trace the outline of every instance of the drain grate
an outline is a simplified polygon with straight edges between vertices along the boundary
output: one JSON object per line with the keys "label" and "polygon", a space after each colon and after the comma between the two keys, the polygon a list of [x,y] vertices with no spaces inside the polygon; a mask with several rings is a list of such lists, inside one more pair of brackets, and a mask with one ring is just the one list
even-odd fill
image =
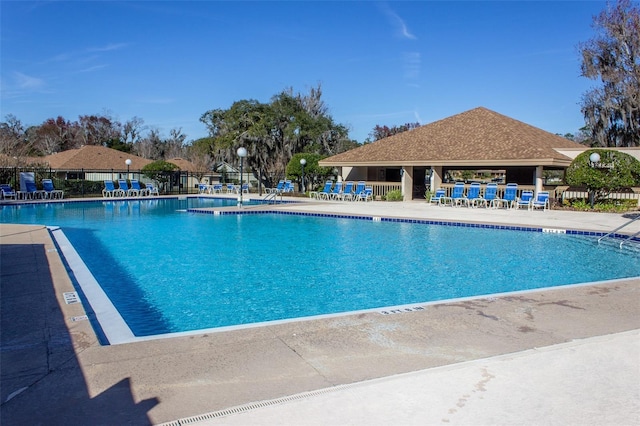
{"label": "drain grate", "polygon": [[79,303],[80,301],[77,292],[66,292],[62,294],[64,295],[63,296],[66,304],[72,304]]}
{"label": "drain grate", "polygon": [[345,389],[353,386],[353,384],[347,384],[319,390],[307,392],[285,397],[242,405],[218,411],[205,414],[177,420],[159,425],[160,426],[176,426],[187,425],[211,419],[223,417],[234,414],[238,414],[256,409],[277,405],[288,402],[300,400]]}

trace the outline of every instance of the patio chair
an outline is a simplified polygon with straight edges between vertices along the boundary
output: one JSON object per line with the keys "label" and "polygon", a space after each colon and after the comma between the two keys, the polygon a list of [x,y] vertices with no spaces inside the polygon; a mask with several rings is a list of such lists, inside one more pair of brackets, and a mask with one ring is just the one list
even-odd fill
{"label": "patio chair", "polygon": [[146,186],[149,196],[154,195],[159,196],[159,191],[157,187],[156,187],[151,183],[147,183]]}
{"label": "patio chair", "polygon": [[212,187],[212,193],[222,193],[222,184],[214,184]]}
{"label": "patio chair", "polygon": [[529,209],[533,210],[537,208],[542,208],[544,212],[549,209],[549,191],[539,191],[534,199],[532,199],[529,205]]}
{"label": "patio chair", "polygon": [[518,184],[514,183],[507,183],[506,187],[502,198],[494,200],[494,204],[503,205],[507,208],[513,208],[515,205],[517,196]]}
{"label": "patio chair", "polygon": [[525,208],[529,209],[531,203],[533,199],[533,191],[527,190],[522,191],[522,192],[520,197],[517,197],[516,202],[516,208]]}
{"label": "patio chair", "polygon": [[274,188],[265,188],[267,193],[279,193],[283,190],[285,182],[284,180],[279,180],[279,181],[276,187]]}
{"label": "patio chair", "polygon": [[329,198],[333,184],[332,180],[327,180],[323,189],[317,193],[317,197],[318,199],[322,199],[329,200]]}
{"label": "patio chair", "polygon": [[354,182],[352,181],[347,181],[344,186],[342,194],[339,199],[346,201],[347,200],[352,201],[354,196]]}
{"label": "patio chair", "polygon": [[64,191],[62,190],[56,190],[51,179],[43,179],[42,181],[44,194],[43,192],[44,198],[54,199],[58,199],[56,198],[62,199],[64,195]]}
{"label": "patio chair", "polygon": [[456,207],[464,203],[469,207],[468,200],[464,195],[464,183],[455,183],[451,196],[446,196],[442,198],[442,204],[449,204]]}
{"label": "patio chair", "polygon": [[353,196],[352,201],[355,201],[360,193],[364,191],[366,187],[366,182],[364,181],[358,181],[358,182],[353,192]]}
{"label": "patio chair", "polygon": [[293,193],[294,191],[294,186],[291,180],[286,180],[284,184],[284,186],[282,190],[283,193]]}
{"label": "patio chair", "polygon": [[248,194],[249,194],[249,185],[248,183],[244,183],[241,188],[241,192]]}
{"label": "patio chair", "polygon": [[338,198],[342,196],[343,190],[343,181],[339,181],[334,185],[333,189],[329,195],[329,198],[333,200]]}
{"label": "patio chair", "polygon": [[110,180],[105,180],[104,183],[105,187],[102,191],[102,195],[104,198],[108,198],[120,196],[120,190],[116,188],[114,182]]}
{"label": "patio chair", "polygon": [[14,199],[14,201],[17,197],[17,194],[9,184],[0,184],[0,194],[2,197],[2,199]]}
{"label": "patio chair", "polygon": [[198,185],[198,193],[200,194],[204,194],[209,192],[209,188],[207,184],[201,183],[199,184]]}
{"label": "patio chair", "polygon": [[44,191],[38,190],[34,181],[28,180],[24,182],[26,191],[17,191],[18,198],[25,199],[40,199],[44,197]]}
{"label": "patio chair", "polygon": [[139,195],[139,191],[129,187],[128,183],[126,179],[119,179],[118,182],[120,188],[123,192],[124,195],[129,196],[137,196]]}
{"label": "patio chair", "polygon": [[140,184],[138,180],[132,178],[131,182],[131,186],[132,190],[137,190],[138,194],[142,196],[149,195],[149,190],[145,187],[143,188]]}
{"label": "patio chair", "polygon": [[442,198],[446,196],[446,190],[444,189],[437,189],[434,194],[432,194],[429,200],[429,204],[433,204],[435,203],[439,205],[441,205]]}
{"label": "patio chair", "polygon": [[474,201],[475,207],[482,205],[485,207],[495,207],[494,201],[495,201],[497,194],[497,183],[488,183],[485,188],[483,196],[479,198]]}
{"label": "patio chair", "polygon": [[226,185],[227,194],[232,194],[236,192],[235,185],[230,183]]}
{"label": "patio chair", "polygon": [[360,201],[365,201],[365,202],[369,201],[373,201],[373,187],[371,186],[366,186],[364,190],[357,195],[357,199]]}
{"label": "patio chair", "polygon": [[480,195],[481,184],[477,182],[470,183],[470,185],[465,198],[467,207],[476,207],[477,200],[481,200]]}

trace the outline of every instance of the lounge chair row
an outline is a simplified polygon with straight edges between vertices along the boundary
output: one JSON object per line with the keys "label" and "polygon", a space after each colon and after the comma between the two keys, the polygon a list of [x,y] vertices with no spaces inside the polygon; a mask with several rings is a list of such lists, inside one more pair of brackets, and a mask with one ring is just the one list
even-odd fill
{"label": "lounge chair row", "polygon": [[373,201],[373,186],[367,186],[365,181],[360,181],[356,184],[352,181],[343,182],[339,181],[334,184],[332,180],[327,180],[324,187],[321,191],[314,192],[310,192],[310,197],[320,200],[353,201]]}
{"label": "lounge chair row", "polygon": [[476,207],[497,208],[503,207],[511,209],[518,208],[526,208],[532,210],[538,208],[545,210],[549,210],[549,191],[540,191],[534,196],[533,191],[525,190],[518,197],[518,185],[514,183],[507,183],[502,199],[498,197],[497,184],[493,183],[487,184],[481,196],[481,183],[472,183],[465,194],[465,185],[462,183],[456,183],[450,196],[446,195],[446,189],[439,189],[430,197],[429,203],[441,205]]}
{"label": "lounge chair row", "polygon": [[241,187],[243,193],[249,193],[249,183],[242,184],[242,186],[228,183],[230,184],[215,184],[211,185],[205,184],[198,184],[198,192],[201,194],[222,194],[225,189],[227,194],[239,194]]}
{"label": "lounge chair row", "polygon": [[24,181],[26,191],[16,191],[8,184],[0,184],[0,192],[3,199],[15,199],[13,200],[21,199],[25,200],[32,199],[62,199],[64,196],[64,191],[55,189],[51,179],[42,179],[42,190],[37,189],[36,183],[33,181]]}
{"label": "lounge chair row", "polygon": [[294,186],[291,180],[280,180],[275,188],[266,188],[266,192],[269,194],[275,193],[276,194],[291,193],[295,192],[294,190]]}
{"label": "lounge chair row", "polygon": [[142,196],[159,195],[159,190],[154,185],[149,183],[143,188],[140,184],[138,180],[131,179],[131,186],[130,188],[126,179],[119,179],[118,182],[119,188],[115,187],[114,181],[108,180],[104,181],[105,188],[101,191],[104,198],[111,198],[133,196]]}

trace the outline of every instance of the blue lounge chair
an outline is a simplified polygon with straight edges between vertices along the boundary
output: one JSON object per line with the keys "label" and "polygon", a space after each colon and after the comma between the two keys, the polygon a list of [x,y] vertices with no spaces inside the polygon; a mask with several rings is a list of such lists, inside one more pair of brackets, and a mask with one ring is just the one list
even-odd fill
{"label": "blue lounge chair", "polygon": [[516,202],[516,208],[525,208],[529,209],[531,203],[533,199],[533,191],[527,190],[522,191],[522,192],[520,197],[517,197]]}
{"label": "blue lounge chair", "polygon": [[36,199],[43,198],[44,194],[44,191],[38,190],[34,181],[27,180],[24,182],[26,191],[17,191],[18,198],[27,199]]}
{"label": "blue lounge chair", "polygon": [[330,200],[331,199],[337,199],[342,196],[343,182],[339,181],[334,185],[333,189],[329,195]]}
{"label": "blue lounge chair", "polygon": [[507,208],[513,208],[515,205],[517,197],[518,184],[514,183],[508,183],[506,186],[503,197],[493,202],[498,204]]}
{"label": "blue lounge chair", "polygon": [[149,195],[154,195],[159,196],[159,191],[157,187],[155,187],[152,183],[148,183],[146,184],[146,188],[147,190]]}
{"label": "blue lounge chair", "polygon": [[497,194],[497,183],[488,183],[485,188],[484,192],[483,197],[479,198],[475,201],[475,206],[483,205],[485,207],[495,207],[494,201],[495,201]]}
{"label": "blue lounge chair", "polygon": [[293,193],[294,191],[294,186],[291,180],[286,180],[284,186],[282,190],[283,193]]}
{"label": "blue lounge chair", "polygon": [[248,194],[249,192],[249,185],[248,183],[244,183],[241,188],[241,192],[246,193]]}
{"label": "blue lounge chair", "polygon": [[105,180],[104,183],[105,187],[102,191],[102,195],[104,198],[108,198],[120,196],[120,190],[116,188],[114,182],[110,180]]}
{"label": "blue lounge chair", "polygon": [[432,204],[437,203],[435,204],[441,205],[442,200],[446,195],[446,190],[441,188],[442,189],[437,189],[434,194],[432,194],[429,200],[429,203]]}
{"label": "blue lounge chair", "polygon": [[366,187],[366,182],[364,181],[358,181],[358,183],[357,183],[354,191],[353,192],[353,197],[352,199],[353,201],[357,200],[358,195],[364,191]]}
{"label": "blue lounge chair", "polygon": [[478,200],[481,200],[480,195],[481,186],[480,183],[475,182],[471,183],[465,198],[466,200],[467,207],[475,207]]}
{"label": "blue lounge chair", "polygon": [[331,180],[327,180],[323,189],[317,193],[317,198],[319,199],[323,199],[328,200],[330,195],[332,186],[333,186],[333,182]]}
{"label": "blue lounge chair", "polygon": [[232,194],[236,192],[235,185],[230,183],[226,185],[226,190],[227,194]]}
{"label": "blue lounge chair", "polygon": [[138,196],[139,192],[133,188],[129,188],[128,183],[126,179],[119,179],[118,182],[120,188],[123,192],[124,195],[129,196]]}
{"label": "blue lounge chair", "polygon": [[0,184],[0,194],[2,197],[2,199],[14,199],[14,201],[17,197],[17,194],[9,184]]}
{"label": "blue lounge chair", "polygon": [[347,181],[344,186],[342,193],[339,198],[346,201],[347,200],[352,201],[354,196],[354,182],[352,181]]}
{"label": "blue lounge chair", "polygon": [[366,186],[364,190],[357,194],[357,200],[366,202],[369,201],[373,201],[373,187],[371,186]]}
{"label": "blue lounge chair", "polygon": [[[201,183],[199,184],[198,185],[198,193],[201,194],[209,193],[209,187],[207,184]],[[133,187],[133,183],[132,181],[132,185]]]}
{"label": "blue lounge chair", "polygon": [[62,199],[65,193],[61,190],[56,190],[51,179],[44,179],[42,180],[43,188],[44,193],[43,191],[44,198],[55,199],[57,198]]}
{"label": "blue lounge chair", "polygon": [[544,212],[549,209],[549,191],[539,191],[536,196],[531,202],[529,206],[531,210],[538,208],[542,208]]}
{"label": "blue lounge chair", "polygon": [[143,188],[140,184],[138,180],[132,178],[131,182],[131,186],[132,190],[134,190],[138,192],[138,194],[142,196],[149,195],[149,192],[146,187]]}
{"label": "blue lounge chair", "polygon": [[214,184],[212,187],[212,193],[222,193],[222,184]]}
{"label": "blue lounge chair", "polygon": [[468,205],[468,199],[464,195],[464,183],[459,182],[455,184],[453,188],[451,196],[447,196],[442,198],[442,204],[449,204],[452,206],[458,206],[464,203]]}
{"label": "blue lounge chair", "polygon": [[274,188],[266,188],[266,192],[269,193],[279,193],[283,190],[285,182],[284,180],[279,180],[279,181],[276,187]]}

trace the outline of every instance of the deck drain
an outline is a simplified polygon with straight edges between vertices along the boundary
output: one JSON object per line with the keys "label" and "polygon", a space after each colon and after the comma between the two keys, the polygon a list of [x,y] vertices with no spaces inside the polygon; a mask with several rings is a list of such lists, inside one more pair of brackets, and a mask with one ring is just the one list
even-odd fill
{"label": "deck drain", "polygon": [[379,312],[380,314],[385,315],[389,315],[396,314],[413,312],[420,311],[424,311],[426,308],[422,306],[417,306],[413,307],[405,307],[394,309],[383,310]]}
{"label": "deck drain", "polygon": [[88,316],[86,315],[80,315],[82,316],[77,316],[71,317],[71,321],[74,322],[84,321],[88,320]]}
{"label": "deck drain", "polygon": [[77,292],[66,292],[62,294],[64,295],[63,296],[66,304],[72,304],[79,303],[80,301]]}

